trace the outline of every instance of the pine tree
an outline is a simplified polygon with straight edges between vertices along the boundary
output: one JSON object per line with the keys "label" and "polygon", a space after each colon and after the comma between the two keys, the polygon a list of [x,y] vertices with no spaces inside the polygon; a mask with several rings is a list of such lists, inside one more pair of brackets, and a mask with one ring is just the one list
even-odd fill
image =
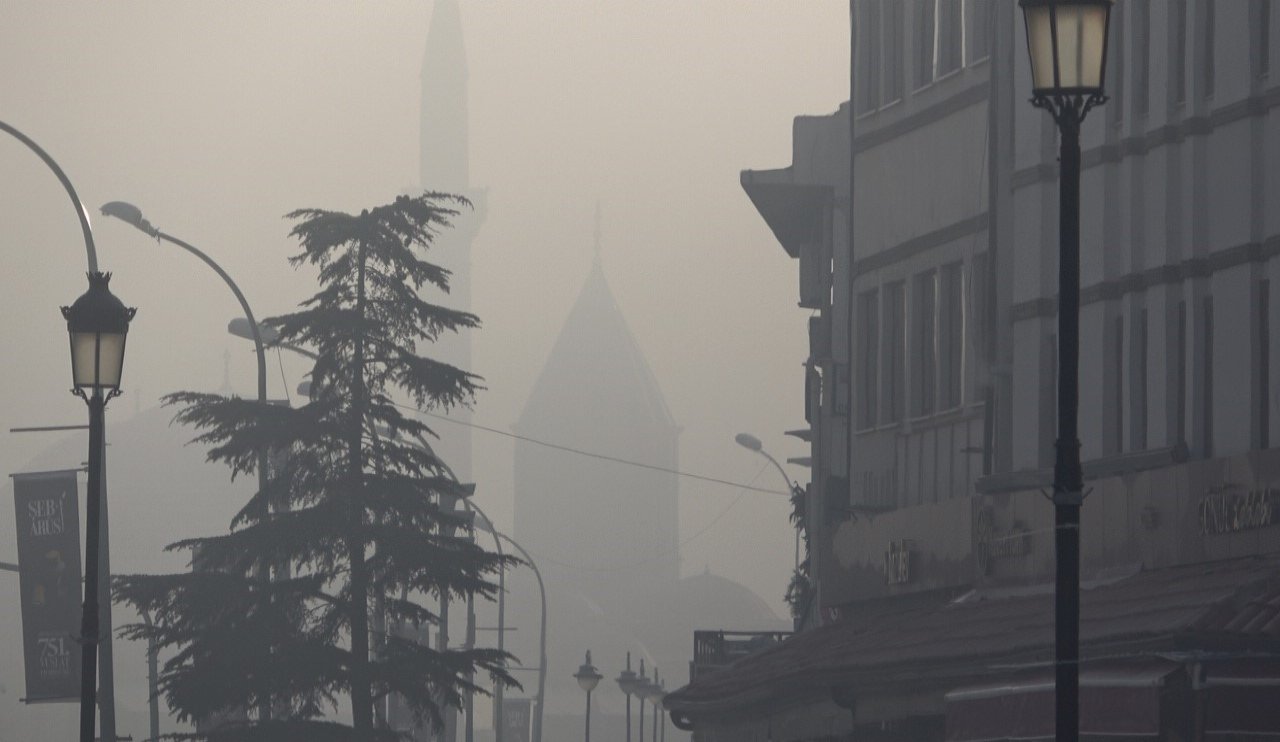
{"label": "pine tree", "polygon": [[[403,414],[393,395],[404,395],[422,410],[471,404],[482,380],[467,371],[418,353],[442,334],[479,327],[477,317],[420,299],[424,287],[448,292],[450,272],[417,256],[468,202],[449,194],[425,193],[354,215],[310,208],[289,213],[302,248],[289,262],[317,269],[320,289],[295,312],[265,321],[279,333],[275,344],[312,348],[316,354],[308,403],[296,408],[191,391],[168,395],[166,402],[180,407],[176,420],[196,427],[210,459],[228,465],[233,476],[255,472],[260,449],[275,452],[267,490],[256,492],[235,517],[227,534],[173,543],[169,549],[192,549],[199,569],[188,574],[124,576],[116,580],[117,596],[153,614],[153,624],[126,627],[128,638],[152,638],[177,651],[163,668],[160,690],[180,718],[198,724],[197,738],[213,740],[367,740],[395,738],[393,731],[374,728],[373,703],[397,693],[420,720],[440,725],[443,705],[460,706],[473,672],[489,673],[499,683],[513,684],[499,652],[476,649],[436,650],[381,630],[384,625],[422,626],[439,620],[428,606],[439,595],[492,597],[501,559],[458,533],[466,528],[451,504],[466,494],[428,444],[435,433],[419,419]],[[351,702],[351,725],[324,718],[343,696]],[[253,717],[225,723],[228,714],[256,708]],[[370,620],[375,603],[386,621]]]}

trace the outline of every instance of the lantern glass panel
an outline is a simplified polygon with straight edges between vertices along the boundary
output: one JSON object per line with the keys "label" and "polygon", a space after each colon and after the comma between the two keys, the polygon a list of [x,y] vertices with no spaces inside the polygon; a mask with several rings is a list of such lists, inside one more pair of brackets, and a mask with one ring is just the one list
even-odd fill
{"label": "lantern glass panel", "polygon": [[1056,31],[1058,43],[1059,87],[1070,89],[1075,88],[1100,89],[1102,85],[1102,74],[1103,46],[1106,29],[1107,9],[1104,5],[1060,5],[1056,9]]}
{"label": "lantern glass panel", "polygon": [[1035,90],[1053,89],[1055,85],[1053,46],[1051,18],[1052,10],[1049,6],[1040,5],[1025,8],[1025,18],[1032,69],[1033,86]]}
{"label": "lantern glass panel", "polygon": [[577,676],[577,681],[580,687],[583,691],[590,692],[596,688],[601,677],[592,669],[585,672],[581,671]]}
{"label": "lantern glass panel", "polygon": [[73,383],[78,388],[87,389],[100,388],[111,390],[119,387],[121,378],[126,335],[121,333],[70,332],[73,376]]}

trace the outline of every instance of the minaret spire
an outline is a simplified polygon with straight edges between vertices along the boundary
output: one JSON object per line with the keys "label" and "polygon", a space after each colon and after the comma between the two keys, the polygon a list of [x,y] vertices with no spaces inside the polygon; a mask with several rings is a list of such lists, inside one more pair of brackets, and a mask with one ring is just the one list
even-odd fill
{"label": "minaret spire", "polygon": [[421,73],[421,99],[420,184],[424,189],[461,193],[469,189],[468,81],[467,60],[459,8],[456,0],[436,0],[427,37]]}
{"label": "minaret spire", "polygon": [[595,205],[594,224],[594,260],[599,265],[601,256],[602,244],[601,211],[601,203],[598,198]]}

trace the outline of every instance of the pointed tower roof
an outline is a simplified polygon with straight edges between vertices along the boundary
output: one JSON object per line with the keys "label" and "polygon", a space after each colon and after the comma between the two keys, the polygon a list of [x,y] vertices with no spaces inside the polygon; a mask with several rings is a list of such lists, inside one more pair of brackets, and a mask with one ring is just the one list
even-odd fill
{"label": "pointed tower roof", "polygon": [[460,11],[456,0],[436,0],[429,28],[421,73],[421,99],[420,186],[428,189],[461,192],[470,187],[468,126],[469,109],[467,58],[463,35]]}
{"label": "pointed tower roof", "polygon": [[[620,443],[641,430],[679,432],[657,382],[626,321],[603,274],[598,245],[592,268],[569,314],[514,428],[525,433],[546,432],[565,443],[584,444],[595,442],[605,445]],[[601,453],[621,453],[601,448]],[[609,435],[611,429],[621,435]],[[566,434],[576,440],[564,440]]]}

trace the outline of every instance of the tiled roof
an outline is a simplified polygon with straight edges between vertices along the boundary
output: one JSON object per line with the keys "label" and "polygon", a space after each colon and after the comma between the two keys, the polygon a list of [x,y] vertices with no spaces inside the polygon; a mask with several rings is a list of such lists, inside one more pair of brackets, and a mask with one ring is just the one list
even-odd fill
{"label": "tiled roof", "polygon": [[[795,636],[778,646],[743,659],[667,696],[665,707],[687,713],[717,712],[773,699],[826,692],[832,684],[978,676],[1015,664],[1045,661],[1051,657],[1054,623],[1053,594],[1048,590],[1037,594],[1003,598],[983,597],[976,593],[958,602],[944,596],[911,600],[890,599],[854,606],[846,620]],[[1208,650],[1241,639],[1280,644],[1280,553],[1148,571],[1112,583],[1081,591],[1081,641],[1083,657],[1129,652]]]}

